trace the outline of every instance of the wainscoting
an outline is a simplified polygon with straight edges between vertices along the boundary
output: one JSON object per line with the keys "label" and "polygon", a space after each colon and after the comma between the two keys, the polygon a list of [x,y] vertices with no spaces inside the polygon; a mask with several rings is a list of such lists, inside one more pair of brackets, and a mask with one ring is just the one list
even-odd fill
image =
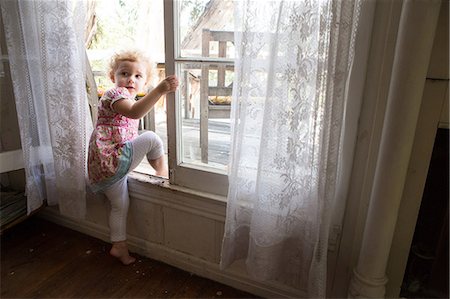
{"label": "wainscoting", "polygon": [[[246,273],[243,263],[236,263],[226,270],[220,270],[219,264],[226,209],[225,199],[220,197],[211,197],[198,192],[190,193],[186,190],[166,186],[164,181],[152,178],[147,175],[132,173],[129,178],[129,187],[131,200],[128,221],[128,241],[131,251],[146,257],[163,262],[189,272],[262,297],[290,297],[301,298],[306,296],[303,292],[275,283],[264,283],[253,280]],[[87,214],[84,220],[71,219],[60,214],[57,208],[50,207],[39,213],[43,218],[104,241],[109,242],[108,214],[109,210],[109,202],[102,196],[96,196],[90,195],[87,200]]]}
{"label": "wainscoting", "polygon": [[184,298],[255,298],[256,296],[192,274],[160,262],[141,256],[136,256],[137,260],[135,264],[127,266],[122,265],[119,261],[108,254],[110,246],[108,243],[33,216],[22,223],[10,229],[3,234],[1,240],[1,279],[2,283],[1,298]]}

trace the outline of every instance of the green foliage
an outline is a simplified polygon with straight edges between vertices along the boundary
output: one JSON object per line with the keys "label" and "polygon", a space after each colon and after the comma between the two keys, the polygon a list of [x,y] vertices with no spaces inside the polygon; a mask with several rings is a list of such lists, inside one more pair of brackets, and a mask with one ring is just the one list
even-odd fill
{"label": "green foliage", "polygon": [[96,12],[98,17],[97,22],[97,30],[92,43],[90,49],[104,49],[115,48],[118,44],[133,43],[138,23],[139,1],[133,0],[129,1],[119,0],[102,0],[97,2],[97,7]]}
{"label": "green foliage", "polygon": [[[118,49],[122,45],[132,44],[135,42],[136,30],[138,23],[139,1],[133,0],[126,1],[122,0],[96,0],[97,29],[89,49],[98,50]],[[89,61],[93,70],[106,72],[108,60],[106,58],[93,60]],[[112,86],[111,80],[107,76],[101,75],[96,75],[95,80],[99,89],[105,89]]]}
{"label": "green foliage", "polygon": [[[111,48],[115,50],[128,45],[136,44],[138,29],[141,24],[139,19],[145,15],[142,10],[145,7],[152,9],[150,4],[143,1],[166,1],[164,0],[95,0],[95,12],[97,17],[96,24],[96,31],[90,44],[88,50],[98,50],[96,56],[90,61],[92,70],[106,72],[107,70],[108,57],[100,57],[100,52],[110,53]],[[180,30],[183,37],[186,33],[187,29],[192,28],[202,14],[205,8],[210,0],[177,0],[180,5],[180,21],[181,19]],[[111,85],[110,80],[107,76],[96,75],[95,78],[99,87],[106,87]],[[162,32],[153,34],[164,34]]]}

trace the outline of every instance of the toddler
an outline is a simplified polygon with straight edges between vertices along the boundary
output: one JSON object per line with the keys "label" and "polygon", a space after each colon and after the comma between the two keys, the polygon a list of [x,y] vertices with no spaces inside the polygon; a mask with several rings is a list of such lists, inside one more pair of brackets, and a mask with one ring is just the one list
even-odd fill
{"label": "toddler", "polygon": [[160,82],[157,86],[138,101],[135,100],[136,94],[145,91],[152,78],[153,70],[153,64],[142,52],[135,50],[128,50],[116,54],[111,58],[109,76],[116,87],[107,90],[99,101],[97,121],[89,142],[88,165],[88,174],[92,192],[103,192],[111,203],[109,222],[112,245],[110,254],[126,265],[133,263],[136,259],[129,255],[126,239],[126,226],[129,201],[127,182],[127,174],[135,168],[146,155],[150,164],[155,170],[156,175],[168,177],[168,169],[165,160],[162,140],[153,132],[148,131],[138,136],[138,129],[139,119],[148,113],[161,96],[176,90],[178,83],[176,76],[169,76]]}

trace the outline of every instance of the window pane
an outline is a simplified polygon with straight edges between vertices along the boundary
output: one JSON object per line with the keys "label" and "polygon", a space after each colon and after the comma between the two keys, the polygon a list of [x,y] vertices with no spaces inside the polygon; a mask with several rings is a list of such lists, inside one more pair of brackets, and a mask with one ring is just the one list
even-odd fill
{"label": "window pane", "polygon": [[[175,45],[175,68],[181,82],[177,100],[181,110],[176,114],[183,119],[178,123],[181,127],[177,128],[177,132],[180,132],[178,139],[180,154],[178,163],[184,166],[207,166],[209,171],[212,168],[224,174],[229,161],[230,139],[230,119],[231,101],[234,71],[233,61],[234,57],[234,2],[230,0],[183,0],[174,2],[175,16],[177,23]],[[204,62],[211,60],[215,62]]]}
{"label": "window pane", "polygon": [[[230,110],[232,83],[225,86],[225,76],[227,69],[229,74],[233,73],[233,65],[222,63],[217,63],[213,64],[193,62],[194,63],[181,63],[177,64],[178,75],[180,79],[180,89],[179,96],[181,110],[182,122],[181,137],[182,163],[201,165],[206,165],[221,170],[225,170],[229,160],[230,138]],[[219,77],[219,73],[223,73],[223,77],[220,82]],[[227,81],[232,82],[232,76],[230,74]],[[211,74],[217,74],[212,77]]]}
{"label": "window pane", "polygon": [[[234,29],[234,21],[233,16],[234,10],[233,5],[233,1],[229,0],[183,0],[175,2],[178,4],[179,20],[179,33],[180,39],[179,43],[180,57],[219,57],[234,58],[234,49],[232,33]],[[221,50],[221,47],[225,47],[226,51]],[[226,53],[226,55],[222,55],[221,51]]]}

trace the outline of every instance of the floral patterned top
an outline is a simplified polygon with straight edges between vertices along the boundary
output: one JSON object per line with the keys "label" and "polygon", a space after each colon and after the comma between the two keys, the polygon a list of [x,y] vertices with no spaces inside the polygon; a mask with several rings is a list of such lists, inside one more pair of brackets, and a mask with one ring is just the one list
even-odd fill
{"label": "floral patterned top", "polygon": [[97,123],[90,139],[88,155],[88,173],[92,191],[99,192],[118,181],[126,175],[131,164],[133,154],[131,140],[138,136],[138,128],[139,120],[128,118],[114,111],[112,107],[115,102],[119,100],[132,97],[128,90],[122,87],[116,87],[105,92],[99,102]]}

